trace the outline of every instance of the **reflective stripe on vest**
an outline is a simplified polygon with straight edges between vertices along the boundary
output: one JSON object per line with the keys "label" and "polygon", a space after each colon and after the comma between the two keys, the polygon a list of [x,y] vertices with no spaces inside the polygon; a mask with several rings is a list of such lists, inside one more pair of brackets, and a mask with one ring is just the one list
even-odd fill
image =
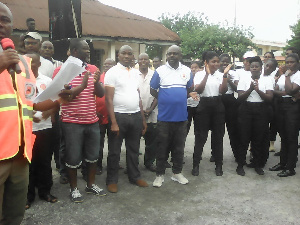
{"label": "reflective stripe on vest", "polygon": [[27,105],[23,105],[22,108],[23,118],[24,120],[28,119],[32,121],[33,117],[33,107]]}
{"label": "reflective stripe on vest", "polygon": [[18,105],[17,101],[16,96],[15,94],[3,94],[5,95],[0,95],[0,112],[5,111],[14,110],[18,110]]}

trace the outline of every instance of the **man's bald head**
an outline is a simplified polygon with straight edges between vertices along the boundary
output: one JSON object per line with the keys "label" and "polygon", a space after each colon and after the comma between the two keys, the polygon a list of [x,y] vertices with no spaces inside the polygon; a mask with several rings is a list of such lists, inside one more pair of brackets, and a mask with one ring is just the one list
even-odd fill
{"label": "man's bald head", "polygon": [[177,52],[181,54],[182,52],[180,47],[176,45],[173,45],[169,47],[167,51],[167,53],[172,51],[173,52]]}
{"label": "man's bald head", "polygon": [[129,68],[131,65],[134,59],[133,49],[128,45],[124,45],[120,48],[119,52],[118,57],[120,64],[122,64],[124,66]]}
{"label": "man's bald head", "polygon": [[54,53],[54,48],[53,44],[49,41],[45,41],[41,44],[41,48],[40,50],[41,56],[49,60],[51,60],[52,57]]}
{"label": "man's bald head", "polygon": [[13,29],[13,17],[11,12],[9,8],[4,4],[0,2],[0,40],[4,38],[6,38],[10,37],[11,34]]}
{"label": "man's bald head", "polygon": [[171,45],[167,51],[167,60],[170,66],[174,68],[175,69],[177,69],[179,65],[180,59],[181,61],[182,55],[181,49],[180,47],[176,45],[172,45],[172,47]]}
{"label": "man's bald head", "polygon": [[103,67],[105,73],[112,67],[115,65],[115,61],[111,58],[107,58],[104,62]]}

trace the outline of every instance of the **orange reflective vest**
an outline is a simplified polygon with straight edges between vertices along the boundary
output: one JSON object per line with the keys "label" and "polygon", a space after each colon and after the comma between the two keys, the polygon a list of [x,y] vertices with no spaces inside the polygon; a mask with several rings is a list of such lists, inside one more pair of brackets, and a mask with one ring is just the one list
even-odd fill
{"label": "orange reflective vest", "polygon": [[22,141],[24,142],[24,155],[30,163],[32,156],[32,148],[34,143],[35,137],[32,133],[32,126],[33,104],[32,100],[35,98],[36,93],[35,78],[30,68],[31,63],[31,59],[24,56],[20,56],[20,61],[19,65],[22,71],[19,75],[15,73],[15,80],[17,91],[13,88],[13,82],[11,76],[6,69],[0,75],[0,146],[0,160],[4,160],[12,158],[19,152],[19,146],[21,146]]}

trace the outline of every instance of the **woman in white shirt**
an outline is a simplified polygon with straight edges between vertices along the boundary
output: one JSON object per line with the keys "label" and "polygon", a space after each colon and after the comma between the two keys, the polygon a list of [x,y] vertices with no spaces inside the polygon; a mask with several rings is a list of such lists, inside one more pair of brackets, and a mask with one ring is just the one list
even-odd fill
{"label": "woman in white shirt", "polygon": [[263,175],[264,173],[263,169],[268,157],[268,150],[265,146],[264,139],[268,133],[268,125],[269,107],[267,103],[271,103],[273,96],[273,85],[270,79],[261,75],[262,67],[262,60],[257,56],[250,59],[250,69],[252,76],[239,81],[237,88],[238,94],[238,100],[241,104],[239,107],[239,116],[238,121],[240,132],[240,147],[237,156],[238,167],[237,167],[236,171],[238,175],[244,176],[245,172],[243,168],[246,162],[247,149],[251,141],[251,148],[253,156],[252,162],[246,166],[254,168],[258,175]]}
{"label": "woman in white shirt", "polygon": [[200,101],[197,108],[197,112],[195,118],[195,145],[193,157],[193,166],[192,175],[197,176],[199,175],[199,164],[202,157],[203,148],[206,142],[209,130],[211,129],[212,133],[211,135],[212,139],[211,143],[213,143],[212,148],[212,154],[215,160],[216,169],[215,170],[217,176],[222,176],[223,174],[222,168],[223,160],[223,139],[225,128],[225,111],[224,106],[220,97],[220,94],[224,94],[227,90],[227,75],[231,64],[224,70],[224,74],[220,77],[217,71],[220,66],[219,56],[215,52],[209,51],[203,54],[203,60],[205,64],[205,71],[201,71],[196,74],[194,80],[195,90],[200,96]]}
{"label": "woman in white shirt", "polygon": [[277,174],[280,177],[284,177],[291,176],[295,175],[295,169],[298,158],[298,146],[299,124],[299,100],[300,80],[300,71],[298,71],[299,65],[299,56],[294,53],[290,53],[286,58],[285,63],[288,70],[287,70],[285,74],[280,76],[276,85],[274,93],[279,97],[278,104],[278,108],[277,119],[279,128],[279,132],[281,139],[281,144],[280,163],[270,168],[269,170],[274,171],[278,171],[283,170]]}
{"label": "woman in white shirt", "polygon": [[[237,84],[233,82],[237,80],[235,71],[230,70],[228,74],[227,83],[228,89],[226,93],[221,96],[225,109],[225,121],[229,138],[230,140],[230,144],[235,158],[236,160],[236,152],[238,151],[239,147],[239,135],[237,123],[238,115],[237,110],[238,112],[238,105],[237,100],[234,96],[234,93],[237,89]],[[224,54],[220,55],[220,66],[219,73],[220,71],[220,76],[222,76],[225,69],[230,63],[231,65],[231,57],[227,54]]]}

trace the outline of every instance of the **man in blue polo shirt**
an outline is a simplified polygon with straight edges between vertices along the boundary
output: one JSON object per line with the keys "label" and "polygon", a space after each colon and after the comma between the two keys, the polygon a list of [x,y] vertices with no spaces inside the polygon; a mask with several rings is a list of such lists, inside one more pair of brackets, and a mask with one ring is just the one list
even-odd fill
{"label": "man in blue polo shirt", "polygon": [[182,169],[187,126],[187,93],[192,90],[193,82],[190,69],[180,63],[182,55],[180,46],[172,45],[167,52],[167,64],[157,68],[151,80],[150,85],[151,89],[150,91],[153,96],[158,99],[158,121],[157,125],[158,135],[158,148],[156,161],[157,165],[156,172],[156,178],[153,183],[153,187],[160,187],[164,181],[165,167],[167,159],[167,152],[171,145],[174,147],[171,150],[173,164],[172,169],[173,174],[171,179],[182,184],[187,184],[188,180],[181,174]]}

